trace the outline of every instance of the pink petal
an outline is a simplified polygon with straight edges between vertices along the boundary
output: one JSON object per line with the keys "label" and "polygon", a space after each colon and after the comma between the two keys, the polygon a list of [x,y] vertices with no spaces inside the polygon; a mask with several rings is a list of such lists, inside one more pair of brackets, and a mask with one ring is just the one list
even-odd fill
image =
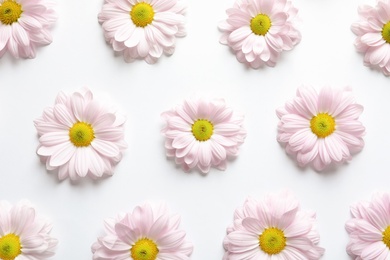
{"label": "pink petal", "polygon": [[65,131],[61,131],[63,132],[49,132],[41,136],[39,139],[42,145],[47,146],[53,146],[64,143],[68,143],[69,141],[69,133]]}
{"label": "pink petal", "polygon": [[78,121],[82,122],[85,120],[84,115],[84,99],[82,95],[78,92],[75,92],[72,96],[70,100],[72,110],[74,115]]}
{"label": "pink petal", "polygon": [[91,145],[97,152],[105,156],[110,157],[116,157],[120,152],[117,146],[113,143],[108,141],[100,140],[95,138],[92,142]]}
{"label": "pink petal", "polygon": [[206,141],[204,142],[200,142],[199,147],[198,155],[199,157],[199,161],[202,166],[209,166],[211,162],[211,151],[210,142]]}
{"label": "pink petal", "polygon": [[65,144],[61,146],[57,146],[58,150],[53,153],[50,158],[49,164],[51,165],[49,166],[55,167],[60,166],[68,162],[72,157],[76,151],[77,148],[72,144],[70,143],[65,143]]}
{"label": "pink petal", "polygon": [[12,37],[12,31],[11,26],[2,26],[1,30],[0,31],[0,50],[2,50],[6,45],[10,37]]}
{"label": "pink petal", "polygon": [[185,237],[185,232],[181,230],[174,230],[156,240],[156,242],[162,250],[166,251],[164,250],[170,251],[174,248],[177,248],[183,241]]}
{"label": "pink petal", "polygon": [[183,133],[175,138],[172,143],[172,147],[178,149],[182,149],[186,147],[191,144],[194,140],[195,139],[193,135],[190,133]]}
{"label": "pink petal", "polygon": [[19,25],[21,24],[15,23],[12,24],[13,36],[14,38],[20,46],[29,46],[30,44],[30,40],[27,33],[24,28],[23,28]]}
{"label": "pink petal", "polygon": [[91,154],[89,152],[90,148],[85,147],[81,147],[77,149],[74,156],[75,156],[75,170],[77,174],[81,177],[85,177],[87,175],[88,171],[88,167],[90,163],[89,159]]}

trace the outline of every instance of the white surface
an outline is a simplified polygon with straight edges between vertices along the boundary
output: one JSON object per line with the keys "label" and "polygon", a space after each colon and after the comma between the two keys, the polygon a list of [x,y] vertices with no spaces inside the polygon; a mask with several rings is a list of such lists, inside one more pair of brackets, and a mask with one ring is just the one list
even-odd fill
{"label": "white surface", "polygon": [[[193,260],[221,260],[223,253],[222,243],[226,228],[232,221],[235,208],[241,205],[249,194],[260,199],[265,193],[287,188],[292,190],[300,201],[302,208],[316,211],[321,238],[320,245],[326,249],[323,260],[350,259],[344,250],[349,239],[343,224],[350,217],[349,205],[357,200],[369,199],[375,190],[387,190],[390,177],[388,173],[389,121],[388,103],[390,95],[389,79],[379,72],[363,66],[363,57],[355,51],[353,44],[355,36],[350,30],[350,24],[358,19],[357,8],[359,4],[375,4],[375,0],[295,0],[294,5],[300,9],[302,41],[292,51],[283,53],[276,67],[252,70],[239,63],[227,47],[219,44],[220,33],[217,29],[218,22],[226,17],[225,10],[233,5],[233,0],[190,1],[187,13],[187,37],[177,39],[177,50],[172,57],[162,57],[156,65],[149,65],[142,61],[126,64],[121,57],[115,57],[110,46],[105,43],[102,29],[97,20],[103,1],[79,1],[59,0],[56,8],[59,18],[53,31],[54,40],[51,45],[39,49],[34,60],[16,60],[7,55],[0,59],[0,180],[0,198],[14,203],[25,197],[36,206],[39,213],[51,219],[54,225],[52,235],[60,240],[54,259],[91,259],[90,246],[103,231],[103,219],[114,216],[121,211],[132,211],[135,206],[146,200],[166,200],[172,211],[182,215],[182,229],[187,230],[187,239],[194,243]],[[97,97],[107,97],[127,115],[126,140],[129,146],[113,177],[96,182],[87,179],[75,185],[68,180],[59,183],[56,174],[47,172],[35,152],[38,142],[33,120],[40,116],[45,107],[52,106],[58,91],[74,92],[84,86],[90,87]],[[319,174],[309,168],[300,169],[275,140],[278,120],[275,109],[294,97],[296,89],[302,83],[314,85],[317,89],[326,84],[336,87],[351,86],[358,102],[365,107],[361,120],[366,127],[365,148],[351,162],[332,171]],[[164,124],[159,115],[195,93],[225,98],[230,106],[246,114],[245,124],[248,134],[237,159],[229,163],[226,172],[213,169],[206,177],[196,172],[187,174],[166,158],[160,131]]]}

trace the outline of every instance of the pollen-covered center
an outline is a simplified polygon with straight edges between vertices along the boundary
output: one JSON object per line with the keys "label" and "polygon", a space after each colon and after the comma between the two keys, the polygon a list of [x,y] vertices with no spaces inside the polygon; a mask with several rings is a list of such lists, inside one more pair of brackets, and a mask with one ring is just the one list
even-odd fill
{"label": "pollen-covered center", "polygon": [[130,250],[132,259],[137,260],[154,260],[156,259],[159,252],[159,248],[158,250],[156,243],[151,240],[147,238],[144,238],[140,239],[132,246]]}
{"label": "pollen-covered center", "polygon": [[330,135],[334,132],[336,124],[334,118],[330,115],[327,113],[319,113],[311,119],[310,123],[310,127],[313,133],[317,135],[320,138],[324,138]]}
{"label": "pollen-covered center", "polygon": [[385,245],[390,249],[390,226],[388,226],[382,234],[383,235],[382,240]]}
{"label": "pollen-covered center", "polygon": [[270,255],[276,254],[280,253],[285,247],[286,245],[286,238],[283,231],[277,228],[272,227],[264,230],[262,234],[259,237],[259,245],[261,249],[261,250]]}
{"label": "pollen-covered center", "polygon": [[154,16],[155,13],[153,8],[150,4],[143,2],[135,4],[130,12],[130,15],[133,22],[136,26],[140,27],[144,27],[152,23]]}
{"label": "pollen-covered center", "polygon": [[0,238],[0,259],[5,260],[14,260],[20,253],[21,255],[21,250],[22,246],[21,245],[19,236],[11,233],[1,237]]}
{"label": "pollen-covered center", "polygon": [[390,21],[384,25],[382,29],[382,36],[384,40],[388,43],[390,43]]}
{"label": "pollen-covered center", "polygon": [[94,135],[94,131],[91,125],[87,123],[83,122],[77,122],[70,128],[69,133],[69,137],[71,142],[77,147],[82,147],[89,146],[95,137]]}
{"label": "pollen-covered center", "polygon": [[23,11],[21,5],[16,2],[13,0],[5,0],[0,6],[0,21],[1,23],[6,25],[10,25],[15,22],[17,22],[21,15]]}
{"label": "pollen-covered center", "polygon": [[197,141],[206,141],[210,139],[213,133],[213,128],[214,130],[213,124],[209,121],[204,119],[200,119],[196,121],[195,121],[193,125],[192,126],[192,132]]}
{"label": "pollen-covered center", "polygon": [[250,27],[253,33],[257,35],[262,35],[262,36],[266,35],[270,28],[272,24],[270,19],[267,15],[263,14],[258,14],[258,15],[252,18],[250,22]]}

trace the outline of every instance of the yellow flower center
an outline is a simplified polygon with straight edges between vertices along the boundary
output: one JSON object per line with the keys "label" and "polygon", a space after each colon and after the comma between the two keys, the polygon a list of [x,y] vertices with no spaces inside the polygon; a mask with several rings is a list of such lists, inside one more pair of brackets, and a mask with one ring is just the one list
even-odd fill
{"label": "yellow flower center", "polygon": [[267,15],[263,14],[258,14],[258,15],[252,18],[250,22],[250,27],[253,33],[257,35],[262,35],[262,36],[266,35],[270,28],[272,24],[270,19]]}
{"label": "yellow flower center", "polygon": [[130,15],[133,22],[136,26],[140,27],[144,27],[152,23],[154,16],[154,11],[153,7],[149,4],[144,2],[142,2],[133,6],[133,7],[130,12]]}
{"label": "yellow flower center", "polygon": [[6,25],[10,25],[15,22],[17,22],[21,15],[23,11],[21,5],[16,2],[12,0],[5,0],[0,6],[0,21],[1,23]]}
{"label": "yellow flower center", "polygon": [[0,238],[0,259],[5,260],[14,260],[20,253],[21,255],[21,247],[20,238],[16,235],[12,234],[8,234]]}
{"label": "yellow flower center", "polygon": [[327,113],[319,113],[311,119],[310,123],[310,127],[313,133],[317,135],[320,138],[324,138],[330,135],[334,132],[335,128],[335,122],[334,118]]}
{"label": "yellow flower center", "polygon": [[213,125],[210,121],[203,119],[198,119],[192,126],[192,132],[197,141],[206,141],[210,139],[213,133]]}
{"label": "yellow flower center", "polygon": [[384,25],[382,31],[382,36],[384,40],[388,43],[390,43],[390,21]]}
{"label": "yellow flower center", "polygon": [[69,133],[70,141],[77,147],[82,147],[89,146],[95,137],[94,135],[94,131],[91,125],[87,123],[83,122],[77,122],[70,128]]}
{"label": "yellow flower center", "polygon": [[141,239],[140,239],[132,246],[130,250],[132,259],[137,260],[155,260],[159,251],[156,244],[151,240],[147,238],[143,238]]}
{"label": "yellow flower center", "polygon": [[262,234],[259,237],[259,245],[261,249],[261,250],[270,255],[277,254],[279,253],[285,248],[286,244],[286,238],[283,231],[277,228],[272,227],[264,230]]}
{"label": "yellow flower center", "polygon": [[390,226],[388,226],[382,234],[383,236],[382,240],[385,245],[390,249]]}

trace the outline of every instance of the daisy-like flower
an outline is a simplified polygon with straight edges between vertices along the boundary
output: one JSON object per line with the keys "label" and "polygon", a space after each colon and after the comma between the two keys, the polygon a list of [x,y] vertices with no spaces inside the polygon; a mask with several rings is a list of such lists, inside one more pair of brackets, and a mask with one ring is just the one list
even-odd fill
{"label": "daisy-like flower", "polygon": [[37,215],[33,206],[27,201],[21,201],[14,206],[6,201],[0,201],[0,259],[6,260],[47,259],[54,255],[55,251],[55,247],[58,243],[56,239],[52,238],[49,234],[52,228],[52,225],[48,223],[48,221]]}
{"label": "daisy-like flower", "polygon": [[316,218],[315,213],[301,210],[298,202],[287,190],[279,193],[267,195],[264,199],[258,201],[252,198],[248,198],[245,202],[243,206],[237,209],[234,216],[234,222],[227,229],[227,233],[223,244],[226,251],[223,260],[236,259],[259,260],[265,259],[282,260],[289,259],[312,260],[318,259],[324,254],[324,249],[318,246],[319,240],[319,236],[316,226]]}
{"label": "daisy-like flower", "polygon": [[364,65],[380,68],[385,75],[390,76],[390,0],[378,0],[377,5],[373,7],[366,5],[359,6],[358,11],[360,20],[352,24],[351,29],[357,36],[355,42],[355,46],[358,52],[364,53]]}
{"label": "daisy-like flower", "polygon": [[312,87],[300,87],[297,91],[297,96],[276,111],[279,119],[277,140],[281,143],[285,144],[286,152],[291,155],[295,156],[300,167],[304,166],[311,163],[316,170],[320,171],[334,163],[342,163],[351,159],[351,153],[355,153],[359,151],[363,148],[364,144],[362,137],[365,132],[365,128],[358,119],[363,110],[362,106],[356,103],[350,88],[338,89],[334,89],[327,87],[322,88],[318,94]]}
{"label": "daisy-like flower", "polygon": [[298,11],[292,4],[290,0],[236,0],[234,6],[226,11],[229,18],[219,24],[219,29],[224,33],[220,39],[221,43],[227,45],[234,51],[239,62],[247,64],[253,68],[258,68],[264,65],[274,67],[281,52],[286,50],[290,50],[301,41],[301,35],[295,26]]}
{"label": "daisy-like flower", "polygon": [[150,64],[157,62],[158,58],[164,53],[170,55],[174,53],[176,37],[182,37],[186,34],[184,26],[184,13],[186,5],[183,0],[105,0],[101,13],[97,16],[104,30],[104,34],[107,42],[112,45],[115,52],[122,53],[126,62],[131,62],[137,59],[143,59]]}
{"label": "daisy-like flower", "polygon": [[233,112],[231,108],[227,107],[223,99],[215,99],[209,100],[201,98],[185,100],[182,105],[163,113],[162,116],[168,125],[161,131],[166,138],[165,144],[167,157],[175,158],[176,163],[180,165],[186,172],[193,168],[198,168],[204,173],[208,173],[212,165],[221,170],[225,170],[227,159],[238,155],[239,146],[243,143],[246,136],[246,132],[242,126],[244,118],[243,116]]}
{"label": "daisy-like flower", "polygon": [[106,235],[97,239],[99,240],[92,245],[93,260],[112,260],[116,259],[127,260],[171,260],[173,259],[188,260],[193,250],[193,245],[185,240],[185,231],[179,229],[180,219],[179,215],[171,215],[168,210],[165,204],[156,204],[146,203],[135,208],[132,213],[121,214],[114,218],[107,219],[105,222]]}
{"label": "daisy-like flower", "polygon": [[82,92],[76,92],[70,95],[60,92],[56,99],[54,107],[50,107],[45,109],[42,116],[34,121],[39,137],[40,144],[36,152],[46,164],[48,170],[58,170],[58,176],[61,181],[69,176],[74,181],[80,177],[89,176],[93,178],[102,177],[104,174],[113,175],[113,166],[121,160],[123,151],[127,146],[124,140],[124,130],[123,126],[125,118],[111,109],[105,107],[93,98],[93,93],[89,90]]}
{"label": "daisy-like flower", "polygon": [[351,212],[352,218],[346,222],[346,229],[350,236],[350,240],[347,246],[347,253],[357,260],[384,260],[390,258],[390,196],[389,192],[383,193],[378,192],[373,195],[371,202],[363,201],[351,206]]}
{"label": "daisy-like flower", "polygon": [[36,48],[41,45],[46,45],[52,43],[52,37],[49,30],[50,28],[56,20],[56,16],[51,3],[44,0],[0,0],[0,58],[8,51],[16,58],[34,58],[36,54]]}

